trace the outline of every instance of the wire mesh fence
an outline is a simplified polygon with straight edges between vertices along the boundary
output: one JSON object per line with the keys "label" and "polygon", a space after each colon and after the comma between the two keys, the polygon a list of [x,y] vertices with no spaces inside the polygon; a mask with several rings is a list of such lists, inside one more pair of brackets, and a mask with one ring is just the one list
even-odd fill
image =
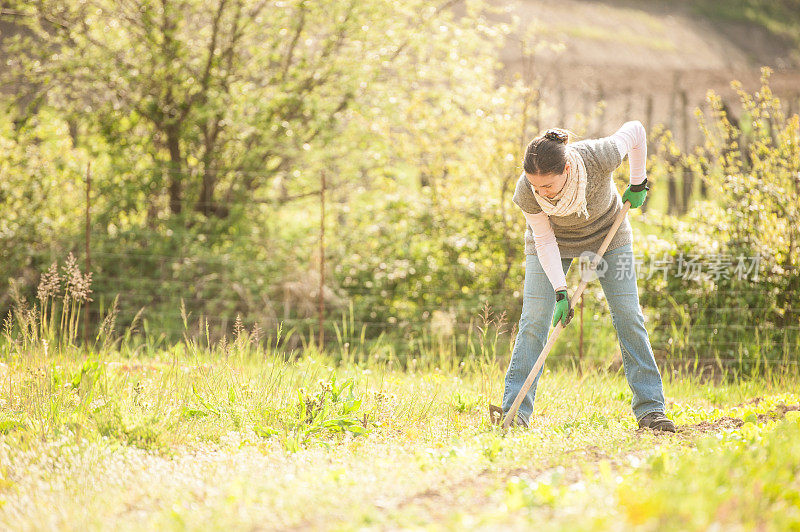
{"label": "wire mesh fence", "polygon": [[[334,349],[377,341],[391,342],[401,356],[412,357],[424,342],[448,346],[466,353],[466,338],[490,326],[500,330],[504,352],[510,353],[522,305],[522,285],[480,290],[478,294],[465,295],[460,286],[424,286],[425,298],[405,298],[400,286],[389,296],[385,288],[360,286],[346,287],[336,286],[337,276],[330,277],[328,288],[337,295],[338,304],[327,304],[321,317],[314,306],[297,304],[297,294],[288,294],[275,279],[248,279],[252,286],[246,293],[231,287],[232,282],[242,282],[237,270],[258,271],[258,260],[226,257],[191,257],[149,251],[121,250],[93,252],[93,297],[87,317],[91,337],[104,318],[115,295],[119,295],[117,320],[122,330],[138,318],[135,330],[161,339],[165,344],[189,336],[204,339],[212,344],[235,334],[236,321],[244,331],[258,331],[266,339],[271,337],[278,326],[294,331],[303,343],[315,342],[320,327],[325,328],[325,348]],[[653,350],[659,357],[687,358],[686,345],[696,360],[733,366],[753,357],[754,348],[769,354],[759,363],[797,367],[800,342],[800,306],[782,307],[780,327],[766,319],[762,323],[742,322],[741,317],[774,314],[776,309],[768,306],[730,305],[729,301],[762,292],[755,289],[730,289],[717,295],[724,303],[716,306],[712,300],[695,303],[690,309],[676,307],[667,301],[642,307]],[[617,346],[606,301],[599,287],[584,295],[585,313],[576,314],[575,326],[567,329],[562,347],[553,351],[552,358],[563,360],[606,359]],[[51,251],[31,252],[32,262],[44,265],[62,259]],[[305,287],[307,303],[317,301],[317,287],[312,283]],[[687,311],[704,317],[704,321],[681,325]],[[492,311],[489,324],[485,315],[487,305]],[[187,309],[188,321],[184,321],[181,308]],[[586,341],[579,344],[579,334],[586,334]],[[190,264],[189,277],[181,269]],[[600,342],[594,335],[609,337]],[[249,294],[261,294],[256,301]]]}
{"label": "wire mesh fence", "polygon": [[[361,228],[347,227],[345,196],[362,186],[356,180],[332,183],[327,225],[324,211],[310,213],[310,217],[320,216],[275,249],[276,234],[236,234],[243,226],[253,231],[270,214],[252,209],[270,205],[255,198],[226,202],[229,212],[238,210],[253,218],[248,224],[221,227],[160,218],[168,203],[140,207],[150,220],[123,231],[106,213],[98,217],[90,214],[92,197],[87,189],[85,227],[65,245],[41,242],[22,252],[27,269],[42,272],[52,263],[63,261],[65,250],[73,249],[92,273],[93,298],[85,317],[89,336],[101,324],[115,296],[119,295],[117,323],[124,328],[139,319],[137,330],[170,342],[191,334],[217,341],[233,334],[235,323],[248,330],[274,331],[279,325],[292,329],[308,343],[319,336],[329,348],[361,341],[389,340],[402,351],[413,352],[421,342],[448,342],[465,351],[465,339],[487,324],[485,308],[492,308],[492,327],[502,328],[509,348],[512,344],[523,301],[524,259],[521,248],[524,225],[520,220],[504,241],[498,237],[490,264],[477,271],[468,254],[448,239],[467,237],[453,233],[445,216],[425,217],[425,228],[433,234],[404,233],[406,238],[445,239],[453,264],[439,257],[438,268],[453,270],[446,276],[414,275],[408,266],[401,277],[389,283],[386,263],[407,260],[401,246],[398,256],[365,257],[366,266],[342,259],[348,251],[342,237]],[[697,275],[696,295],[677,303],[640,284],[642,310],[654,352],[665,357],[691,357],[732,362],[753,357],[754,351],[764,352],[769,363],[797,364],[800,333],[800,295],[783,293],[781,306],[764,297],[764,287],[755,282],[721,283],[758,272],[758,257],[690,256],[644,258],[634,255],[638,277],[641,281],[682,275],[685,280]],[[576,314],[578,327],[568,328],[554,357],[583,359],[585,355],[603,357],[617,345],[608,307],[597,281],[583,296],[584,313]],[[324,187],[294,194],[306,202],[300,211],[324,206]],[[193,201],[193,208],[218,207],[220,202]],[[317,249],[321,233],[327,232],[328,248]],[[27,290],[31,299],[36,294],[35,279],[29,279]],[[392,239],[385,232],[363,238]],[[571,280],[577,279],[579,268],[570,269]],[[704,281],[724,287],[709,290]],[[425,258],[416,257],[418,267],[424,268]]]}

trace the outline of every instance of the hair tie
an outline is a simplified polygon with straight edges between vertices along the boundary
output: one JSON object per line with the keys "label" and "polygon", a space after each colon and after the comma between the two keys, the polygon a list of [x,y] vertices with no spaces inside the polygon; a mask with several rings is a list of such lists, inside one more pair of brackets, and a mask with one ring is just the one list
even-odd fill
{"label": "hair tie", "polygon": [[566,133],[556,129],[550,129],[545,133],[544,137],[551,140],[565,144],[566,144],[568,140],[568,136]]}

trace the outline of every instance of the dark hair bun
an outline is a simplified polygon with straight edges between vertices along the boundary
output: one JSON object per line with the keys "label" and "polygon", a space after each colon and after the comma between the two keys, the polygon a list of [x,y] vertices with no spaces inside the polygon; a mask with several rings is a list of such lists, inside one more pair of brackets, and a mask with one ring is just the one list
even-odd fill
{"label": "dark hair bun", "polygon": [[558,129],[549,129],[544,133],[544,138],[552,140],[565,144],[568,142],[568,135],[565,131]]}

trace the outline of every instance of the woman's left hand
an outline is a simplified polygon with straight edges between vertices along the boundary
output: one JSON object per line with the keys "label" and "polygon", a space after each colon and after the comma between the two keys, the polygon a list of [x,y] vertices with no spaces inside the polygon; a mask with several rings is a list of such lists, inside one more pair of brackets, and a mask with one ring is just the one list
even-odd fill
{"label": "woman's left hand", "polygon": [[552,324],[554,328],[559,321],[561,321],[564,328],[570,322],[574,315],[574,309],[571,308],[569,296],[566,289],[560,289],[555,292],[555,297],[556,301],[555,306]]}
{"label": "woman's left hand", "polygon": [[622,202],[629,201],[630,203],[630,208],[638,208],[644,203],[649,187],[647,182],[647,178],[640,184],[634,185],[628,185],[628,186],[622,196]]}

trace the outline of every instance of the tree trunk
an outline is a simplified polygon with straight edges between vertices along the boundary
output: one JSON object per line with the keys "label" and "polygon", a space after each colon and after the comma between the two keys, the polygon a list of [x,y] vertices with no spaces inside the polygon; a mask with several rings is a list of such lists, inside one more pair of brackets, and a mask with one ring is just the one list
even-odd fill
{"label": "tree trunk", "polygon": [[182,162],[179,141],[179,127],[176,123],[167,127],[166,131],[167,141],[167,146],[170,154],[169,175],[169,199],[170,209],[173,214],[180,214],[182,209]]}
{"label": "tree trunk", "polygon": [[677,186],[674,174],[670,173],[667,180],[668,190],[668,206],[667,213],[671,215],[675,215],[679,213]]}
{"label": "tree trunk", "polygon": [[[690,201],[694,186],[694,175],[686,162],[682,163],[682,182],[681,207],[681,214],[685,214],[689,208]],[[689,135],[688,96],[685,90],[681,90],[680,94],[681,104],[681,108],[683,156],[682,159],[688,155],[690,148]]]}
{"label": "tree trunk", "polygon": [[203,174],[201,191],[199,199],[198,211],[206,216],[210,216],[214,212],[213,197],[216,181],[215,171],[207,166],[206,167]]}
{"label": "tree trunk", "polygon": [[690,167],[686,163],[682,163],[682,184],[683,186],[681,202],[681,214],[685,214],[689,209],[690,205],[690,201],[694,186],[694,175]]}

